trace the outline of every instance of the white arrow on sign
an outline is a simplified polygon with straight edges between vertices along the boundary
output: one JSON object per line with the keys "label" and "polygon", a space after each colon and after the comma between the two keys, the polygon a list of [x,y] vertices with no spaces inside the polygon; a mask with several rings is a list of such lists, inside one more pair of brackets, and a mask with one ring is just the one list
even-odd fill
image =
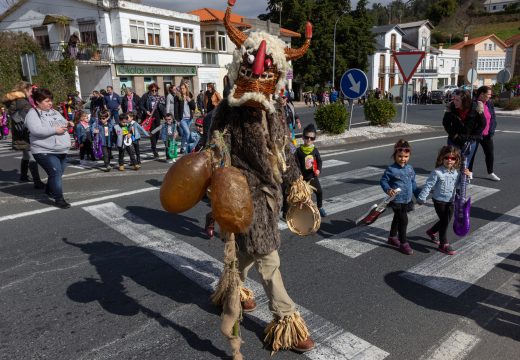
{"label": "white arrow on sign", "polygon": [[350,90],[354,91],[356,93],[360,93],[360,86],[361,82],[356,82],[352,74],[350,72],[348,75],[348,79],[349,79],[352,85],[350,88]]}

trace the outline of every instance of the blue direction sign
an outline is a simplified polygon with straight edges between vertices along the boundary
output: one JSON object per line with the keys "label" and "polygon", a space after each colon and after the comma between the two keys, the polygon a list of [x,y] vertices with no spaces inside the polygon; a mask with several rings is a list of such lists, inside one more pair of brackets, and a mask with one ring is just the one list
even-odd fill
{"label": "blue direction sign", "polygon": [[356,99],[364,95],[367,89],[368,85],[368,80],[366,74],[362,70],[358,69],[348,69],[343,75],[341,79],[340,86],[341,90],[345,96],[350,99]]}

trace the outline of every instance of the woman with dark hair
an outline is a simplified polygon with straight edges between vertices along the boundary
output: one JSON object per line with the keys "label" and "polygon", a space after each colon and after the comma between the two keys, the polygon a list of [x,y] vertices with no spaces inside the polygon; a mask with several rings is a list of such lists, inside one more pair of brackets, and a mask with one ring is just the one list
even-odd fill
{"label": "woman with dark hair", "polygon": [[481,145],[484,153],[486,166],[488,175],[488,178],[494,181],[500,181],[500,179],[494,172],[494,149],[493,138],[497,124],[495,112],[493,104],[491,100],[492,94],[492,89],[487,86],[482,86],[477,90],[476,97],[477,101],[482,102],[484,107],[485,126],[482,132],[482,136],[476,143],[474,154],[469,164],[469,171],[473,171],[473,164],[479,144]]}
{"label": "woman with dark hair", "polygon": [[139,106],[142,112],[143,120],[152,116],[153,120],[150,130],[151,136],[150,140],[151,142],[151,148],[153,152],[154,158],[158,158],[159,155],[156,149],[157,141],[159,140],[160,132],[153,132],[153,130],[161,125],[161,120],[165,114],[165,101],[164,97],[160,96],[158,92],[159,88],[157,84],[151,83],[148,87],[148,92],[143,95]]}
{"label": "woman with dark hair", "polygon": [[179,123],[179,127],[181,136],[181,145],[180,154],[185,153],[187,149],[186,149],[190,135],[190,127],[193,117],[195,109],[195,104],[192,93],[190,92],[187,84],[183,82],[179,86],[179,91],[175,97],[174,114],[175,120]]}
{"label": "woman with dark hair", "polygon": [[57,111],[53,107],[53,95],[48,89],[42,88],[33,90],[33,97],[36,107],[30,110],[27,114],[25,121],[30,134],[31,151],[37,163],[44,169],[48,176],[47,185],[45,191],[47,194],[55,199],[55,205],[60,208],[65,209],[70,208],[70,204],[63,198],[62,179],[66,164],[66,157],[71,145],[71,141],[68,132],[68,127],[74,125],[72,122],[68,121]]}
{"label": "woman with dark hair", "polygon": [[455,146],[460,149],[464,159],[464,168],[468,168],[469,163],[476,149],[476,143],[480,140],[482,132],[485,126],[486,121],[484,117],[484,104],[480,101],[472,102],[469,91],[463,90],[456,90],[453,94],[452,102],[447,107],[443,120],[443,125],[448,135],[447,144]]}

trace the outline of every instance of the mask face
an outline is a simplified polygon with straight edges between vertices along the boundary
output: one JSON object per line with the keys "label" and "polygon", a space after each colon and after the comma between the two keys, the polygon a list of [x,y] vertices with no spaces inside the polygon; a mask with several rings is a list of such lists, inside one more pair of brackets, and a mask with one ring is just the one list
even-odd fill
{"label": "mask face", "polygon": [[228,98],[229,106],[247,106],[262,108],[271,113],[276,112],[271,102],[272,95],[285,86],[285,77],[289,69],[288,61],[295,60],[304,55],[309,46],[312,35],[312,24],[306,23],[306,39],[304,45],[300,48],[288,48],[284,42],[277,37],[264,32],[255,31],[247,35],[234,26],[230,19],[231,15],[231,8],[235,2],[228,0],[228,7],[224,19],[224,23],[229,37],[237,47],[235,51],[233,61],[230,65],[228,76],[233,86]]}

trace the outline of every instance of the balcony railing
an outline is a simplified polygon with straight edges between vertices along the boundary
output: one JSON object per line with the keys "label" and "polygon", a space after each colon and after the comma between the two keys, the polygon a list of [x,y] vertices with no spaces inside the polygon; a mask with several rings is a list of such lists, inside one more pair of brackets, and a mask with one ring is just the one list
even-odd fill
{"label": "balcony railing", "polygon": [[418,68],[415,74],[417,76],[428,76],[437,75],[438,73],[438,69],[434,68]]}
{"label": "balcony railing", "polygon": [[49,61],[57,61],[62,60],[65,58],[70,58],[80,62],[112,62],[114,58],[112,45],[104,44],[80,44],[75,48],[70,48],[63,44],[59,44],[56,46],[52,46],[52,49],[47,50],[43,50]]}
{"label": "balcony railing", "polygon": [[392,67],[388,66],[384,67],[379,67],[379,74],[394,74],[398,73],[398,69],[397,66]]}

